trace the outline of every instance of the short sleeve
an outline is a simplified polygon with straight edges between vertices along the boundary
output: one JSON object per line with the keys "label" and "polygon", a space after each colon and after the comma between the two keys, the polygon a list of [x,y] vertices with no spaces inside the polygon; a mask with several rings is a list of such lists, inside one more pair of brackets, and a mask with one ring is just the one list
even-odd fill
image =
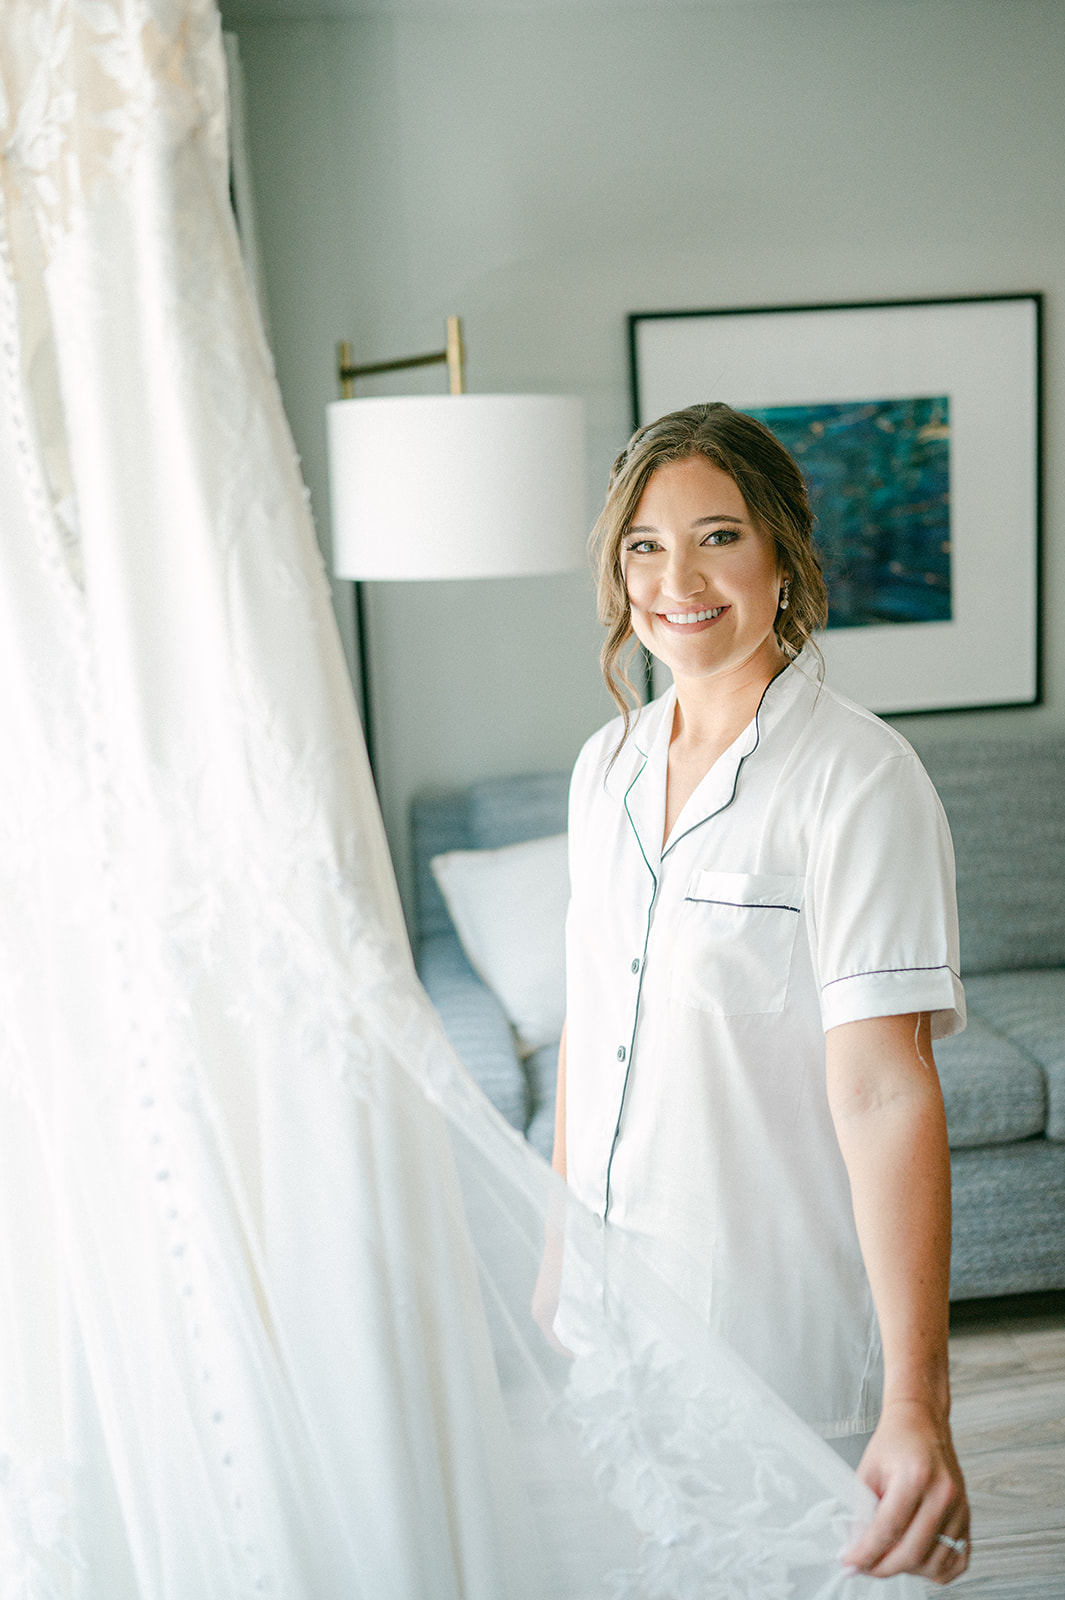
{"label": "short sleeve", "polygon": [[965,1024],[964,994],[961,984],[953,851],[947,820],[931,782],[912,752],[888,757],[841,802],[825,814],[812,847],[807,882],[807,906],[825,1030],[848,1021],[922,1011],[931,1012],[933,1038],[961,1031]]}

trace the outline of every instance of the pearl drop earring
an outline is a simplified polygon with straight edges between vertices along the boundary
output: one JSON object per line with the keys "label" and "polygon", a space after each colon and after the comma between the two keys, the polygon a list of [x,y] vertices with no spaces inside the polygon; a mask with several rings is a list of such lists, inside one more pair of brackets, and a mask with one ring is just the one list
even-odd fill
{"label": "pearl drop earring", "polygon": [[785,580],[781,594],[779,605],[780,610],[786,610],[789,604],[790,584],[790,580]]}

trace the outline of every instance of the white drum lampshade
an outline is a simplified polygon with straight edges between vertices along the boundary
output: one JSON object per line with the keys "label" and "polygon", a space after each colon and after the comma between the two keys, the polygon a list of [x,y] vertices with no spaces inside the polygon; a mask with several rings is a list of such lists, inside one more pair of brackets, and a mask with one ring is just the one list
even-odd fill
{"label": "white drum lampshade", "polygon": [[460,395],[345,399],[328,406],[328,422],[334,573],[359,580],[426,580],[539,575],[583,568],[587,535],[583,406],[578,398],[540,395]]}

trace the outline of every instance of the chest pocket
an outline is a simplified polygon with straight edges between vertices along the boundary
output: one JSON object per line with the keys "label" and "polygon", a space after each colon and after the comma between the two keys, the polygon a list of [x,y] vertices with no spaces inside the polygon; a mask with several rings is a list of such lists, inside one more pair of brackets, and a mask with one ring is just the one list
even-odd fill
{"label": "chest pocket", "polygon": [[700,870],[694,873],[678,912],[670,996],[681,1003],[723,1016],[780,1012],[784,1008],[805,880],[799,877]]}

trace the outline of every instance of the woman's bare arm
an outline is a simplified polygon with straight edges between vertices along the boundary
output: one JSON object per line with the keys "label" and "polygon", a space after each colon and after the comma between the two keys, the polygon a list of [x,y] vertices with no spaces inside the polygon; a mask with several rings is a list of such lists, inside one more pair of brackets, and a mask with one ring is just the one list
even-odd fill
{"label": "woman's bare arm", "polygon": [[[532,1298],[532,1314],[548,1342],[555,1350],[567,1355],[571,1353],[562,1345],[554,1331],[554,1323],[558,1308],[563,1262],[563,1224],[561,1216],[555,1217],[549,1207],[545,1236],[544,1250]],[[555,1128],[552,1162],[553,1169],[562,1179],[566,1177],[565,1112],[566,1029],[564,1024],[559,1051]]]}
{"label": "woman's bare arm", "polygon": [[932,1056],[928,1015],[911,1014],[857,1021],[830,1029],[826,1037],[828,1095],[837,1134],[849,1175],[857,1231],[879,1318],[884,1352],[885,1386],[882,1418],[858,1471],[881,1500],[871,1527],[852,1544],[846,1558],[850,1565],[881,1578],[909,1571],[942,1583],[957,1577],[967,1564],[967,1554],[942,1543],[937,1536],[969,1540],[969,1514],[963,1479],[951,1441],[947,1337],[950,1248],[950,1166],[943,1101]]}

